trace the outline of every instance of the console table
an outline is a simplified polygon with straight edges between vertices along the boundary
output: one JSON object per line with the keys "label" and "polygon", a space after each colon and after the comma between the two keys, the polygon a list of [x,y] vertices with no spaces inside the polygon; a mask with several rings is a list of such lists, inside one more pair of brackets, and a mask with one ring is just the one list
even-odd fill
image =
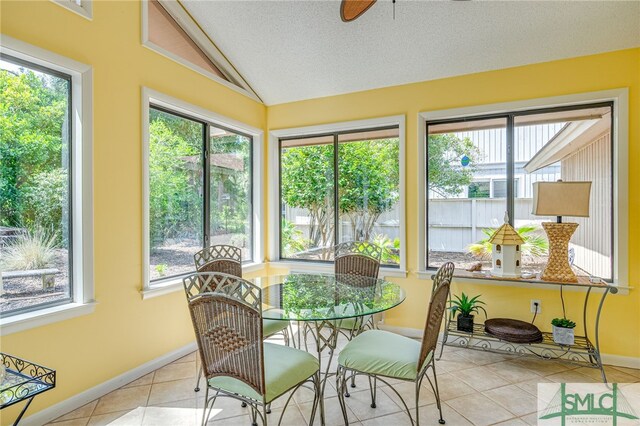
{"label": "console table", "polygon": [[20,402],[26,401],[25,405],[15,421],[14,426],[18,424],[35,396],[39,394],[55,387],[56,375],[56,371],[39,365],[4,353],[0,353],[0,360],[6,369],[4,377],[0,382],[0,410]]}
{"label": "console table", "polygon": [[[588,277],[578,276],[578,283],[565,283],[544,281],[537,279],[519,279],[485,276],[457,270],[453,278],[470,278],[494,281],[512,281],[550,287],[558,287],[562,292],[562,287],[576,287],[585,289],[582,320],[584,335],[576,335],[574,345],[568,346],[555,343],[551,332],[542,332],[543,338],[540,343],[514,343],[502,340],[486,332],[483,324],[474,324],[473,332],[466,332],[458,331],[452,313],[445,316],[445,325],[440,352],[437,359],[441,359],[444,345],[462,347],[493,352],[535,356],[546,359],[566,360],[572,362],[599,369],[601,373],[603,382],[606,383],[606,375],[602,362],[599,341],[599,323],[605,299],[609,293],[616,294],[620,287],[612,285],[603,281],[591,282]],[[599,300],[596,314],[593,319],[587,315],[589,299],[593,289],[597,289],[602,292]],[[594,341],[590,338],[588,330],[589,319],[594,321]],[[451,293],[448,300],[451,301]]]}

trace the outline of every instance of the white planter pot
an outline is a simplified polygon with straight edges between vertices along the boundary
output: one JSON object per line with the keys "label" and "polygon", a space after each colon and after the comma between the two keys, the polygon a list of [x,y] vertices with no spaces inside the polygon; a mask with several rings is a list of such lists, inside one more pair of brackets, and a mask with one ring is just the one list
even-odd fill
{"label": "white planter pot", "polygon": [[563,345],[568,345],[566,346],[574,345],[575,340],[574,328],[568,328],[552,326],[553,335],[553,339],[555,343]]}

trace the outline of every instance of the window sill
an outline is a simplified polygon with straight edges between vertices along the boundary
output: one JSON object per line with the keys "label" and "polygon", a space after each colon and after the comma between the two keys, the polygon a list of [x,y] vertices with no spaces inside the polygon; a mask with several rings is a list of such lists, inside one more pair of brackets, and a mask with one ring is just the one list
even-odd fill
{"label": "window sill", "polygon": [[16,315],[0,319],[0,336],[4,336],[15,333],[69,319],[93,313],[95,308],[96,302],[88,303],[71,303]]}
{"label": "window sill", "polygon": [[[513,287],[539,289],[551,289],[555,286],[561,285],[563,283],[547,282],[541,281],[534,278],[530,279],[510,279],[481,276],[461,276],[470,274],[469,272],[456,270],[453,277],[454,282],[484,285],[509,286]],[[627,295],[632,287],[623,286],[617,283],[606,283],[611,287],[616,287],[610,292],[623,295]],[[417,273],[419,279],[431,280],[437,270],[422,270]],[[563,287],[568,291],[586,291],[589,286],[579,286],[567,284]],[[603,288],[593,287],[595,291],[602,291],[604,287]]]}
{"label": "window sill", "polygon": [[[334,265],[331,263],[308,262],[304,261],[299,262],[295,261],[274,261],[269,263],[269,267],[280,268],[285,268],[292,272],[304,272],[327,273],[334,273]],[[379,278],[394,277],[406,278],[407,272],[397,268],[381,267],[379,273]]]}
{"label": "window sill", "polygon": [[[185,275],[166,280],[152,286],[147,287],[140,291],[142,299],[144,300],[183,290],[183,277],[189,274],[185,274]],[[267,265],[264,263],[250,263],[242,265],[243,273],[249,273],[263,268]]]}

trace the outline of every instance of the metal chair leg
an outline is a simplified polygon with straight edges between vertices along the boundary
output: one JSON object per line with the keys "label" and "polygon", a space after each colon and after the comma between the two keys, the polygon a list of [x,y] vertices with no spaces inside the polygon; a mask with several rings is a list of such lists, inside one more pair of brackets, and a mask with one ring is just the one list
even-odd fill
{"label": "metal chair leg", "polygon": [[346,371],[343,367],[339,365],[336,374],[336,385],[339,403],[343,416],[345,426],[349,425],[348,419],[348,415],[346,409],[346,404],[344,399],[346,390]]}
{"label": "metal chair leg", "polygon": [[199,392],[200,390],[199,384],[200,382],[201,376],[202,378],[203,368],[201,364],[197,377],[196,386],[194,389],[194,392]]}
{"label": "metal chair leg", "polygon": [[371,404],[371,408],[376,408],[376,400],[377,380],[376,376],[373,376],[373,382],[372,384],[371,376],[368,376],[372,403]]}
{"label": "metal chair leg", "polygon": [[266,404],[265,413],[267,414],[271,414],[271,403],[267,403],[269,404]]}
{"label": "metal chair leg", "polygon": [[426,377],[433,391],[436,398],[436,404],[439,411],[440,419],[437,421],[441,424],[445,424],[445,420],[443,418],[442,410],[437,379],[435,364],[434,360],[431,360],[431,366],[433,370],[434,382],[431,381],[428,376],[427,371],[424,372],[424,377]]}

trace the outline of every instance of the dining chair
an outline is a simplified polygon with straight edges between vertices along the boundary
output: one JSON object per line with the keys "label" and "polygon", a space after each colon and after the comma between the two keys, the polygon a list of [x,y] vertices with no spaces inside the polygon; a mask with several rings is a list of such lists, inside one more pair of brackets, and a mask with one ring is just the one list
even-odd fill
{"label": "dining chair", "polygon": [[[353,283],[357,285],[359,281],[357,277],[377,279],[379,271],[382,252],[382,248],[374,243],[366,241],[351,241],[341,243],[335,246],[334,251],[334,269],[336,276],[340,275],[342,280],[348,284]],[[375,329],[375,323],[372,314],[364,317],[348,318],[340,321],[337,325],[341,330],[346,331],[341,333],[350,340],[366,328]]]}
{"label": "dining chair", "polygon": [[[241,249],[237,247],[229,245],[213,245],[199,251],[194,255],[194,259],[196,267],[196,272],[214,272],[227,274],[242,278],[242,264]],[[263,327],[264,339],[277,334],[282,334],[286,345],[288,346],[290,341],[289,334],[289,322],[285,321],[265,319],[263,322]],[[202,367],[199,372],[195,389],[196,393],[200,390],[199,385],[202,374]]]}
{"label": "dining chair", "polygon": [[[367,330],[350,341],[339,354],[336,378],[336,386],[340,405],[346,426],[348,422],[345,401],[347,375],[365,375],[369,378],[371,398],[371,407],[376,409],[376,387],[378,379],[390,387],[401,400],[412,424],[419,425],[419,398],[423,380],[426,377],[436,397],[436,404],[439,411],[439,423],[444,424],[437,380],[434,354],[450,288],[450,278],[443,272],[430,301],[422,342],[382,330]],[[415,424],[410,410],[403,398],[385,379],[397,379],[415,383]],[[448,263],[440,267],[448,270],[452,267]],[[428,370],[432,370],[433,382],[428,374]]]}
{"label": "dining chair", "polygon": [[286,346],[263,342],[262,299],[261,288],[236,276],[220,273],[205,272],[192,274],[183,279],[184,288],[188,298],[189,309],[207,383],[202,425],[206,424],[218,397],[228,397],[240,400],[250,406],[252,423],[257,426],[257,417],[266,426],[268,407],[274,400],[293,390],[285,401],[279,424],[293,395],[301,386],[310,383],[314,392],[314,397],[309,425],[313,424],[318,405],[324,418],[320,389],[319,361],[307,352]]}

